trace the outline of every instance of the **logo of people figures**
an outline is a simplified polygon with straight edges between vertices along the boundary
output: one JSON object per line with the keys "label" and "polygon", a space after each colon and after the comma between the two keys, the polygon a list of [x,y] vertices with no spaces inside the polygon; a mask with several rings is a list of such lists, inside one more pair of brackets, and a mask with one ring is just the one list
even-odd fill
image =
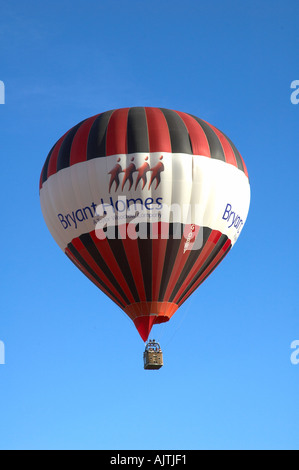
{"label": "logo of people figures", "polygon": [[127,183],[130,191],[134,183],[134,174],[137,174],[135,182],[135,191],[140,183],[143,190],[146,185],[148,180],[147,173],[151,171],[148,188],[149,190],[154,182],[156,190],[161,181],[161,173],[164,171],[163,156],[160,157],[158,163],[151,168],[148,162],[148,155],[143,163],[138,169],[134,162],[135,160],[134,156],[131,158],[131,162],[127,167],[123,169],[121,165],[121,158],[118,158],[117,162],[113,169],[107,174],[110,175],[109,190],[110,194],[113,184],[114,184],[115,193],[117,191],[120,185],[120,174],[124,173],[123,179],[121,187],[123,192],[124,189]]}

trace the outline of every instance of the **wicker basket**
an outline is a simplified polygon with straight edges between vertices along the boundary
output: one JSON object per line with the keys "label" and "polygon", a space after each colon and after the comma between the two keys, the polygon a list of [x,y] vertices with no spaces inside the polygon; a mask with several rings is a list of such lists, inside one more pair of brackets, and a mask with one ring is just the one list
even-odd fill
{"label": "wicker basket", "polygon": [[161,349],[159,343],[155,342],[155,340],[151,341],[151,339],[147,345],[143,355],[144,363],[144,369],[148,369],[146,370],[152,369],[152,370],[156,369],[160,369],[163,365],[163,354]]}

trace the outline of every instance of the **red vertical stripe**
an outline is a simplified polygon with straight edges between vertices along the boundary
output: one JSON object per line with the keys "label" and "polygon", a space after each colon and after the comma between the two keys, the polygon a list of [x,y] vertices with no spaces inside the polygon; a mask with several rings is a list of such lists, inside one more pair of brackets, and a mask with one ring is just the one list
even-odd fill
{"label": "red vertical stripe", "polygon": [[109,123],[107,128],[106,147],[106,156],[121,154],[127,154],[127,124],[128,114],[129,108],[117,109],[119,110],[114,111],[110,118]]}
{"label": "red vertical stripe", "polygon": [[152,108],[146,107],[145,110],[147,119],[149,140],[150,152],[172,152],[170,136],[168,127],[167,122],[163,113],[160,109],[156,108]]}
{"label": "red vertical stripe", "polygon": [[70,155],[70,166],[80,162],[86,161],[87,155],[87,147],[89,134],[91,127],[95,120],[99,115],[97,115],[88,119],[84,122],[82,124],[77,131],[74,137],[72,144]]}
{"label": "red vertical stripe", "polygon": [[200,155],[204,156],[211,157],[210,147],[205,133],[199,123],[191,116],[186,113],[175,111],[181,118],[184,122],[186,126],[191,140],[192,150],[194,155]]}

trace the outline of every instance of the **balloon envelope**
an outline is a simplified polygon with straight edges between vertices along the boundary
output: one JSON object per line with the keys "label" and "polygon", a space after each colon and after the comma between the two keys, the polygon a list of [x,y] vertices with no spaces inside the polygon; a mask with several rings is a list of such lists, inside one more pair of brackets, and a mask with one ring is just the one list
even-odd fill
{"label": "balloon envelope", "polygon": [[57,243],[70,259],[92,282],[115,302],[133,321],[143,340],[147,339],[153,325],[167,321],[194,291],[211,273],[226,255],[236,241],[243,227],[249,210],[250,192],[247,169],[240,154],[230,139],[212,125],[190,114],[161,108],[135,107],[108,111],[86,119],[65,133],[51,149],[42,170],[40,180],[40,196],[42,211],[48,227]]}

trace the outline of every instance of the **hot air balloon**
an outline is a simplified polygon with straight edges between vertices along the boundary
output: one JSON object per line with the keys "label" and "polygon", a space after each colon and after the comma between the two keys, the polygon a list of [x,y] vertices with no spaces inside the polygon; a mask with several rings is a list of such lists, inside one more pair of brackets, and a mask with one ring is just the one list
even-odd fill
{"label": "hot air balloon", "polygon": [[248,213],[250,200],[250,189],[246,165],[232,141],[215,127],[203,120],[184,112],[152,107],[133,107],[107,111],[84,120],[65,133],[50,150],[42,170],[40,180],[40,198],[42,211],[47,225],[55,240],[68,257],[94,284],[114,301],[133,321],[142,339],[146,342],[153,325],[168,321],[176,311],[221,262],[239,237]]}

